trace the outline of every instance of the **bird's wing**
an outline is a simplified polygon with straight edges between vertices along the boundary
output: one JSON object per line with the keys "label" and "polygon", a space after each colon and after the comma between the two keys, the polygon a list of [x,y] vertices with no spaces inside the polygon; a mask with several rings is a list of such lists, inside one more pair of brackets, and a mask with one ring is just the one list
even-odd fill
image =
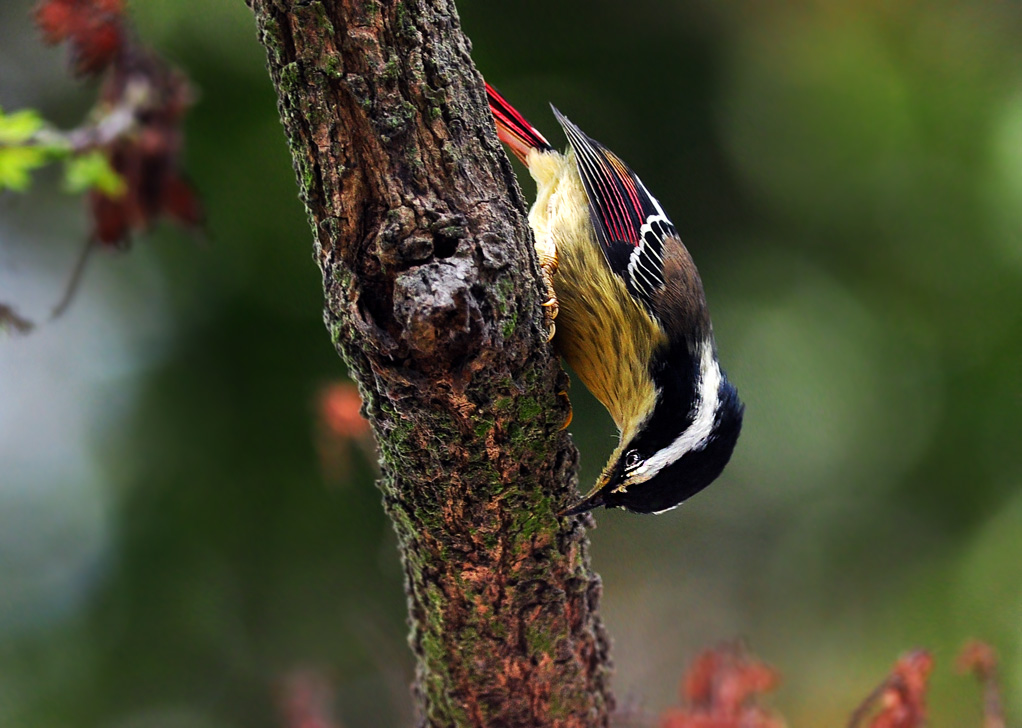
{"label": "bird's wing", "polygon": [[616,154],[588,136],[554,107],[554,113],[565,132],[575,154],[576,165],[588,199],[591,220],[599,243],[612,270],[624,279],[630,293],[654,313],[653,297],[665,287],[664,261],[666,241],[678,238],[676,230],[658,202],[639,179]]}

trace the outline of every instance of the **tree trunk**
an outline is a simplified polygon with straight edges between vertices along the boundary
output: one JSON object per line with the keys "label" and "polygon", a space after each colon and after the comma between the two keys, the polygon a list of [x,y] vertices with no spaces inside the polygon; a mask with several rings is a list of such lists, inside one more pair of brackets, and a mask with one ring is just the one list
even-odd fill
{"label": "tree trunk", "polygon": [[586,518],[558,519],[555,514],[577,494],[577,453],[562,428],[567,418],[566,377],[546,340],[539,274],[521,193],[494,132],[481,79],[473,65],[452,0],[247,0],[256,17],[314,238],[315,255],[324,275],[327,327],[359,386],[381,451],[383,503],[397,530],[405,575],[422,726],[606,726],[610,709],[608,640],[597,614],[600,580],[589,568]]}

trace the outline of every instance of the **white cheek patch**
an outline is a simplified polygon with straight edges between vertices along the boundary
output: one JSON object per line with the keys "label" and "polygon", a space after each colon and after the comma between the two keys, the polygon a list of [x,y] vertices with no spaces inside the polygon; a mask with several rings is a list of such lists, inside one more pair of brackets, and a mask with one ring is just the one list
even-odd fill
{"label": "white cheek patch", "polygon": [[720,403],[719,391],[722,380],[722,374],[713,350],[712,341],[704,341],[701,347],[697,395],[692,423],[673,442],[650,457],[627,478],[627,485],[644,482],[652,478],[668,465],[675,462],[687,453],[705,448],[713,431],[713,426]]}

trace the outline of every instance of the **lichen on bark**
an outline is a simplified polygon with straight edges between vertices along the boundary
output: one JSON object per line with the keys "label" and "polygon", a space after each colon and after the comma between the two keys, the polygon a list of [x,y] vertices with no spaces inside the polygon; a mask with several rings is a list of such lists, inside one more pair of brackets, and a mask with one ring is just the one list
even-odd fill
{"label": "lichen on bark", "polygon": [[577,492],[577,454],[564,430],[567,380],[546,340],[537,266],[520,191],[494,133],[483,90],[452,0],[249,0],[264,46],[324,282],[326,324],[359,387],[381,452],[383,503],[396,528],[403,562],[411,628],[410,643],[417,661],[416,694],[423,726],[606,726],[610,709],[608,642],[598,614],[600,579],[590,570],[584,519],[557,519],[556,514]]}

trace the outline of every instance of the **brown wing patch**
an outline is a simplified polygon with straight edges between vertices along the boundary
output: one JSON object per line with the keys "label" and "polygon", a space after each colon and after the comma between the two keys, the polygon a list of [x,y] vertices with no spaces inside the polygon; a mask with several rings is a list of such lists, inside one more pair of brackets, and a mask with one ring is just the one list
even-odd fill
{"label": "brown wing patch", "polygon": [[670,237],[665,239],[663,250],[663,265],[665,285],[652,295],[652,306],[663,327],[667,330],[670,339],[675,341],[686,340],[699,344],[710,335],[710,321],[701,279],[692,258],[679,238]]}

